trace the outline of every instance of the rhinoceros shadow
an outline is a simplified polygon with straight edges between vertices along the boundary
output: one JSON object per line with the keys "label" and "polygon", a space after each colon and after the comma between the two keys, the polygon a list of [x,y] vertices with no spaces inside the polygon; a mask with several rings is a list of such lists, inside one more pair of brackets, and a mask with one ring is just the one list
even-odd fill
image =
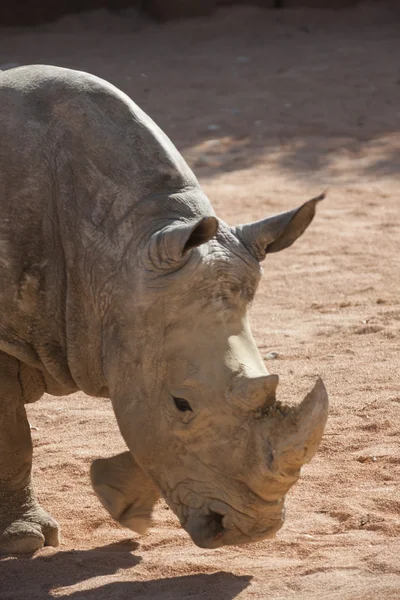
{"label": "rhinoceros shadow", "polygon": [[[16,559],[3,558],[0,562],[0,600],[54,600],[54,598],[69,600],[176,600],[195,599],[232,600],[248,586],[251,580],[251,576],[237,576],[227,572],[161,578],[145,581],[135,581],[135,573],[131,570],[142,561],[142,557],[131,554],[139,545],[131,539],[90,550],[58,552],[49,556],[20,557]],[[103,580],[105,576],[114,574],[126,570],[123,581],[105,583],[89,582],[86,590],[73,591],[72,586],[96,578]]]}
{"label": "rhinoceros shadow", "polygon": [[122,582],[105,584],[99,588],[85,591],[79,591],[71,595],[65,596],[65,600],[96,600],[103,599],[127,600],[132,598],[140,600],[225,600],[232,600],[248,586],[251,578],[247,576],[238,576],[225,572],[218,572],[211,574],[199,574],[159,579],[143,582]]}

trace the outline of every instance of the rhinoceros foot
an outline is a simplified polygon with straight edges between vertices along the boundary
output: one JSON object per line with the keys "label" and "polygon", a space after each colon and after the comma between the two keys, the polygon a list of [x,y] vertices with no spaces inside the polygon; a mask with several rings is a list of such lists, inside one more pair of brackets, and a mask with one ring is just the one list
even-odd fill
{"label": "rhinoceros foot", "polygon": [[123,526],[143,535],[151,524],[151,516],[154,505],[159,497],[159,493],[152,481],[137,464],[130,452],[125,452],[114,457],[96,460],[92,463],[90,471],[92,486],[101,503],[111,516],[115,520]]}
{"label": "rhinoceros foot", "polygon": [[0,554],[31,553],[44,546],[59,546],[59,524],[36,502],[30,485],[20,490],[0,495]]}

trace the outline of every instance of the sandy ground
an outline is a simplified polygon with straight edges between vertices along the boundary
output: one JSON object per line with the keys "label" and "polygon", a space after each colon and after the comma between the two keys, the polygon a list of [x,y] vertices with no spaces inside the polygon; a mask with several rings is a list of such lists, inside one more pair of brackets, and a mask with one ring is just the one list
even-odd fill
{"label": "sandy ground", "polygon": [[279,357],[266,365],[281,376],[280,398],[296,402],[311,386],[318,373],[324,378],[331,397],[330,417],[321,450],[287,498],[287,522],[275,541],[209,551],[196,548],[163,502],[156,509],[153,529],[142,539],[112,523],[90,489],[88,471],[91,459],[116,453],[124,448],[108,401],[88,398],[81,394],[59,399],[48,397],[28,408],[35,446],[34,469],[39,499],[62,525],[62,546],[42,550],[33,557],[0,560],[0,600],[66,598],[85,600],[165,599],[268,600],[383,600],[400,598],[400,494],[399,489],[400,379],[400,311],[399,288],[400,266],[400,65],[399,8],[383,3],[340,12],[269,12],[245,8],[220,11],[213,19],[156,25],[139,19],[132,13],[121,18],[101,13],[72,18],[35,30],[2,32],[0,43],[0,63],[48,63],[88,70],[113,82],[133,97],[171,136],[195,170],[219,215],[232,224],[287,209],[328,187],[331,191],[309,231],[292,249],[270,256],[252,313],[253,330],[263,355],[275,350]]}

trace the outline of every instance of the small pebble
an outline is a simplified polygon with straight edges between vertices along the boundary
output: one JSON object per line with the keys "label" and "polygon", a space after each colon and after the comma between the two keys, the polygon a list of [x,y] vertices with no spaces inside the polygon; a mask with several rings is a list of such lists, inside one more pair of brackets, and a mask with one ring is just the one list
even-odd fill
{"label": "small pebble", "polygon": [[272,360],[278,358],[278,353],[273,351],[268,353],[267,353],[265,357],[266,360]]}
{"label": "small pebble", "polygon": [[206,144],[208,147],[212,147],[221,144],[221,140],[217,139],[211,139],[213,140],[208,140],[207,139]]}
{"label": "small pebble", "polygon": [[377,457],[375,456],[361,456],[357,458],[357,461],[363,463],[368,463],[375,462],[377,461]]}

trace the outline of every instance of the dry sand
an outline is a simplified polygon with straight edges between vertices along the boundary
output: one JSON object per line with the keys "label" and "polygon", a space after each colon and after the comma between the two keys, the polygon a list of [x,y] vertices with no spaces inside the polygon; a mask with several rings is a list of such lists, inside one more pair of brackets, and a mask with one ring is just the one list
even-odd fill
{"label": "dry sand", "polygon": [[39,499],[62,525],[62,546],[38,551],[33,558],[7,558],[0,562],[0,600],[41,600],[57,597],[83,600],[174,599],[247,600],[383,600],[400,598],[400,497],[399,486],[400,380],[400,302],[399,298],[400,250],[400,14],[395,2],[343,11],[271,12],[246,8],[220,11],[213,19],[157,25],[133,18],[131,23],[103,13],[85,15],[35,30],[3,32],[0,41],[0,63],[48,63],[88,70],[113,82],[133,97],[169,134],[194,168],[220,216],[232,224],[286,209],[329,187],[330,193],[308,233],[292,248],[265,261],[265,275],[252,310],[253,329],[263,355],[274,350],[279,356],[267,366],[281,375],[280,399],[296,402],[311,386],[318,373],[324,378],[331,397],[330,418],[319,455],[303,471],[303,478],[287,496],[287,522],[275,541],[209,551],[196,548],[163,502],[158,505],[152,530],[142,539],[112,523],[89,486],[88,470],[92,458],[113,454],[124,448],[108,401],[88,398],[81,394],[59,399],[48,397],[28,408],[34,439],[34,470]]}

